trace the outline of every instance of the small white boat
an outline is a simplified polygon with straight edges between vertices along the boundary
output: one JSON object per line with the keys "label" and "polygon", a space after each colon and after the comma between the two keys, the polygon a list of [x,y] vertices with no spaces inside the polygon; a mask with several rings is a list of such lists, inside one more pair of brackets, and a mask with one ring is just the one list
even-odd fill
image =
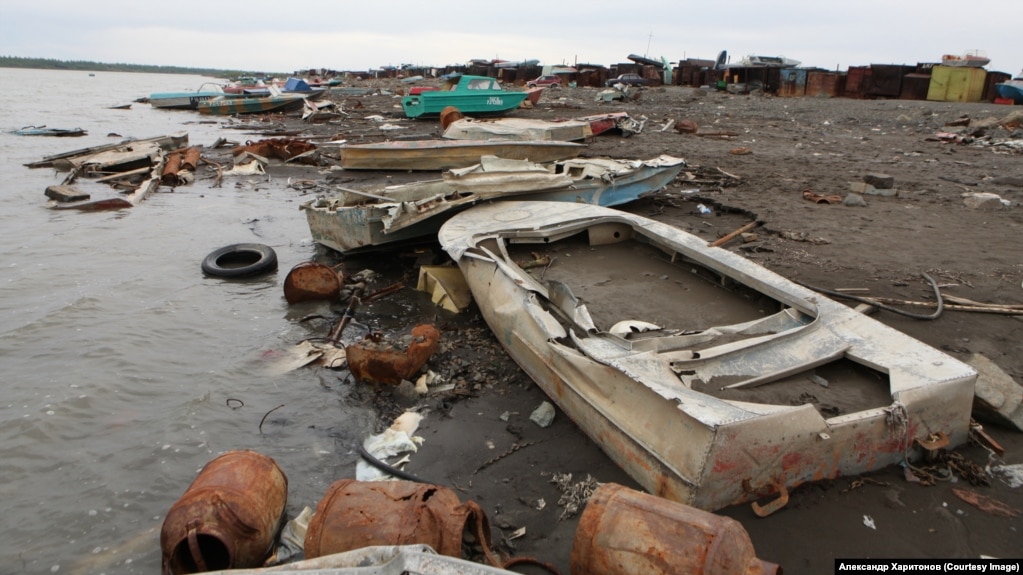
{"label": "small white boat", "polygon": [[153,108],[170,109],[187,109],[194,110],[198,108],[198,103],[225,96],[224,88],[219,84],[208,82],[202,84],[197,91],[163,92],[150,94],[148,98],[150,104]]}
{"label": "small white boat", "polygon": [[1023,71],[1019,76],[1004,82],[994,84],[996,92],[1000,98],[1011,100],[1014,105],[1023,105]]}
{"label": "small white boat", "polygon": [[979,50],[968,51],[961,55],[946,54],[942,56],[941,62],[943,66],[962,67],[983,67],[989,64],[990,60],[984,52]]}
{"label": "small white boat", "polygon": [[[976,372],[966,364],[858,312],[784,278],[736,254],[666,224],[616,210],[586,204],[506,201],[475,206],[450,218],[439,231],[439,243],[461,268],[481,313],[506,350],[559,407],[619,465],[650,493],[710,511],[781,492],[806,482],[866,472],[918,457],[936,441],[955,446],[967,441]],[[519,262],[551,262],[535,268]]]}
{"label": "small white boat", "polygon": [[739,64],[733,67],[764,67],[787,68],[798,67],[801,63],[800,61],[780,56],[746,55]]}

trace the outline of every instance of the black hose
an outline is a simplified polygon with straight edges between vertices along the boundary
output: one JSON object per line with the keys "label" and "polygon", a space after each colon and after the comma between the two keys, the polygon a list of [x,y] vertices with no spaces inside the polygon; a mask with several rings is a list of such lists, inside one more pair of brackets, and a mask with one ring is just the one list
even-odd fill
{"label": "black hose", "polygon": [[365,461],[374,467],[389,474],[399,478],[418,483],[429,484],[435,484],[389,465],[373,456],[360,444],[357,448],[360,455]]}
{"label": "black hose", "polygon": [[921,276],[929,282],[934,292],[937,304],[937,309],[931,314],[926,315],[909,312],[884,304],[878,302],[868,297],[863,297],[837,292],[816,287],[797,281],[797,283],[807,288],[829,296],[838,297],[872,305],[884,310],[914,319],[923,320],[933,320],[938,318],[943,313],[944,307],[944,302],[937,284],[926,272],[921,272]]}

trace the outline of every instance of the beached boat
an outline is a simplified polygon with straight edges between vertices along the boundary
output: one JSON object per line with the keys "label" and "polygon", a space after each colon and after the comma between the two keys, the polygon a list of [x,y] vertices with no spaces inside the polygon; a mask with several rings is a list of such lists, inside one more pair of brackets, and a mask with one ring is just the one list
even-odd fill
{"label": "beached boat", "polygon": [[758,68],[791,68],[798,67],[801,63],[800,61],[780,56],[751,55],[744,56],[738,64],[728,64],[723,67],[730,68],[755,67]]}
{"label": "beached boat", "polygon": [[557,141],[454,140],[410,140],[382,142],[369,144],[343,145],[338,148],[341,166],[347,170],[426,170],[439,171],[470,166],[479,162],[482,156],[493,155],[509,159],[529,160],[542,163],[577,157],[586,146],[582,144]]}
{"label": "beached boat", "polygon": [[515,109],[528,97],[528,92],[505,91],[497,79],[483,76],[453,75],[446,79],[439,91],[424,91],[418,94],[410,94],[403,97],[401,103],[406,116],[410,118],[437,117],[446,107],[453,106],[466,115],[500,115]]}
{"label": "beached boat", "polygon": [[641,132],[645,122],[645,118],[641,120],[632,119],[627,112],[611,112],[607,113],[575,118],[575,120],[585,122],[590,125],[590,129],[594,136],[600,135],[613,130],[618,130],[625,138]]}
{"label": "beached boat", "polygon": [[983,67],[989,64],[990,60],[984,52],[979,50],[968,51],[961,55],[946,54],[941,57],[941,64],[944,66],[961,67]]}
{"label": "beached boat", "polygon": [[[967,365],[869,317],[700,238],[663,223],[624,212],[583,204],[507,201],[476,206],[451,217],[439,231],[439,243],[460,267],[482,314],[505,349],[559,407],[625,471],[651,493],[710,511],[778,493],[783,505],[789,489],[806,482],[866,472],[919,457],[936,445],[960,446],[968,437],[976,372]],[[525,269],[525,262],[550,261],[549,265]]]}
{"label": "beached boat", "polygon": [[460,118],[450,123],[442,134],[443,138],[462,140],[485,140],[582,141],[617,128],[624,135],[629,136],[642,130],[642,123],[630,118],[627,112],[613,112],[571,119],[552,121],[528,118]]}
{"label": "beached boat", "polygon": [[473,118],[465,117],[450,123],[441,136],[447,139],[462,140],[503,140],[526,141],[582,141],[594,135],[589,122],[574,120],[551,121],[529,118]]}
{"label": "beached boat", "polygon": [[326,92],[326,87],[314,87],[304,80],[292,77],[287,80],[282,84],[260,84],[254,87],[244,87],[232,89],[231,94],[252,97],[262,97],[274,95],[274,89],[285,95],[303,95],[308,100],[319,100]]}
{"label": "beached boat", "polygon": [[344,189],[340,196],[333,198],[318,198],[302,204],[314,241],[343,253],[380,247],[411,240],[432,240],[447,217],[474,204],[486,201],[524,198],[612,206],[635,200],[643,194],[659,190],[672,181],[685,165],[684,160],[668,156],[642,161],[595,159],[573,159],[544,165],[522,160],[509,160],[486,155],[476,166],[446,172],[441,179],[392,186],[366,191]]}
{"label": "beached boat", "polygon": [[67,129],[53,128],[49,128],[45,126],[28,126],[20,129],[11,131],[11,133],[16,135],[31,136],[69,137],[78,137],[87,135],[87,131],[80,128]]}
{"label": "beached boat", "polygon": [[270,95],[264,96],[239,96],[224,95],[220,97],[198,102],[197,109],[201,114],[218,115],[229,115],[274,112],[283,112],[302,109],[304,105],[305,96],[300,93],[284,94],[274,87],[270,87]]}
{"label": "beached boat", "polygon": [[1023,72],[1021,75],[1007,81],[994,84],[998,97],[1010,100],[1016,105],[1023,104]]}
{"label": "beached boat", "polygon": [[166,109],[186,109],[195,110],[200,102],[206,101],[224,96],[225,92],[220,84],[208,82],[202,84],[196,91],[162,92],[150,94],[148,98],[150,104],[153,108]]}

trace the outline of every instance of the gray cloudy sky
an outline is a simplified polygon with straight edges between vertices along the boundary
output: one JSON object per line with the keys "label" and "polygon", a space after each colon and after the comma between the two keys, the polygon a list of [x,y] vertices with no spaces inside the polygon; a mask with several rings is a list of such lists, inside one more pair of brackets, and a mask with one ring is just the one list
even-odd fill
{"label": "gray cloudy sky", "polygon": [[987,69],[1018,75],[1023,67],[1023,43],[1020,39],[1021,0],[861,0],[849,3],[832,0],[718,0],[699,2],[672,0],[577,0],[488,2],[484,0],[303,0],[180,0],[155,2],[119,0],[4,0],[0,6],[0,55],[284,72],[307,68],[358,70],[406,63],[438,66],[461,63],[471,58],[538,59],[544,64],[579,63],[611,64],[626,61],[630,53],[676,61],[687,57],[713,59],[723,48],[736,60],[747,54],[783,55],[809,65],[833,70],[868,64],[912,64],[939,61],[942,54],[981,49],[993,60]]}

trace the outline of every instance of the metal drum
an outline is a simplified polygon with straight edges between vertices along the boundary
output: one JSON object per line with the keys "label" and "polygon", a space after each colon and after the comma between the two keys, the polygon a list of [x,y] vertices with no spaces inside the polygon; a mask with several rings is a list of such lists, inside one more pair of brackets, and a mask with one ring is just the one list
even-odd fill
{"label": "metal drum", "polygon": [[162,527],[161,542],[164,575],[178,575],[225,569],[259,567],[270,555],[283,522],[287,498],[287,478],[273,459],[252,451],[231,451],[210,461],[167,514]]}
{"label": "metal drum", "polygon": [[485,549],[491,544],[489,524],[483,510],[472,500],[462,504],[454,491],[441,486],[403,481],[364,482],[351,479],[343,479],[332,484],[318,506],[307,530],[305,541],[305,555],[309,559],[371,546],[422,544],[428,545],[440,554],[461,558],[463,537],[466,532],[475,536]]}
{"label": "metal drum", "polygon": [[648,575],[683,573],[698,575],[777,575],[782,571],[777,565],[757,559],[748,535],[740,523],[730,518],[717,515],[608,482],[600,486],[589,499],[576,531],[571,557],[571,574],[576,575],[620,575],[626,573],[641,573]]}

